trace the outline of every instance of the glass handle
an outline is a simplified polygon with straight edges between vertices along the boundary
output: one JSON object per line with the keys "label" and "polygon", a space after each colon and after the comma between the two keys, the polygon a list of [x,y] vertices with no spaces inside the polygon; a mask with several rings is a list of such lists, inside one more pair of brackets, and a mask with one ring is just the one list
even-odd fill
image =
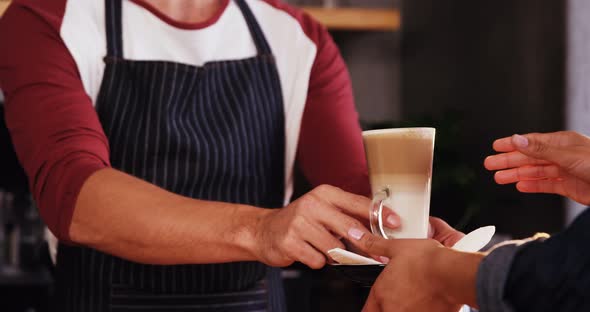
{"label": "glass handle", "polygon": [[383,208],[385,200],[389,199],[390,193],[390,189],[387,187],[374,194],[370,209],[370,223],[372,234],[379,235],[385,238],[388,238],[384,230],[383,221],[382,214],[383,216]]}

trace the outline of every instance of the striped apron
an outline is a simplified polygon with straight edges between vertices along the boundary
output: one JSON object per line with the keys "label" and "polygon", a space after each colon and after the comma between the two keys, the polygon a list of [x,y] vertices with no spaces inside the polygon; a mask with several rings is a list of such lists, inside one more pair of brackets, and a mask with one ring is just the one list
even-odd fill
{"label": "striped apron", "polygon": [[[199,67],[164,61],[133,61],[124,59],[122,31],[122,0],[105,0],[106,10],[107,51],[105,72],[96,105],[97,112],[109,141],[112,166],[175,193],[194,198],[246,204],[267,208],[283,207],[284,197],[284,150],[285,146],[284,113],[279,77],[271,49],[252,12],[244,0],[235,0],[243,15],[257,49],[257,55],[248,59],[211,62]],[[114,311],[286,311],[280,269],[274,269],[257,262],[242,262],[218,264],[164,266],[135,263],[88,248],[61,244],[58,249],[56,276],[56,311]]]}

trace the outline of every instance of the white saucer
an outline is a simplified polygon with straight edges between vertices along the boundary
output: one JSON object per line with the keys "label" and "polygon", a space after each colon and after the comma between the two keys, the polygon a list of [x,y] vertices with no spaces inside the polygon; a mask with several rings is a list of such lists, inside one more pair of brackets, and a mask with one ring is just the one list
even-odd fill
{"label": "white saucer", "polygon": [[[477,252],[487,245],[490,241],[495,233],[495,226],[486,226],[477,229],[469,233],[455,244],[451,249],[464,252]],[[340,248],[335,248],[328,251],[328,254],[338,263],[333,265],[383,265],[383,263],[377,261]]]}
{"label": "white saucer", "polygon": [[481,227],[471,232],[464,237],[453,245],[452,249],[465,252],[476,252],[480,250],[488,244],[492,238],[495,233],[495,226],[484,226],[486,227]]}

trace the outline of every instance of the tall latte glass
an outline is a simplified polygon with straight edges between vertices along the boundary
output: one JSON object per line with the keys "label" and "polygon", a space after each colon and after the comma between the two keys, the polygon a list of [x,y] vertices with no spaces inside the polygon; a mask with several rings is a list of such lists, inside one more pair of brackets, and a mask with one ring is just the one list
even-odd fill
{"label": "tall latte glass", "polygon": [[[368,162],[370,182],[373,194],[370,217],[372,232],[386,238],[426,238],[428,231],[428,219],[429,215],[435,128],[398,128],[394,129],[371,130],[363,132],[365,150]],[[390,215],[388,209],[394,212],[401,218],[402,226],[398,229],[391,229],[384,226],[383,219]]]}

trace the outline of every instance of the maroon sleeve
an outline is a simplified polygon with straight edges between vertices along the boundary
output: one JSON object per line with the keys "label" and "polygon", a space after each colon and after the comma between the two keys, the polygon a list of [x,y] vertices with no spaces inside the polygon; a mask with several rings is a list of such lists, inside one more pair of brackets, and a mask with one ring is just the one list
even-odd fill
{"label": "maroon sleeve", "polygon": [[78,193],[86,179],[94,172],[109,165],[109,154],[108,143],[90,99],[84,90],[75,62],[58,34],[65,6],[65,1],[18,1],[12,4],[0,21],[0,86],[6,97],[5,117],[18,157],[27,174],[32,192],[44,221],[56,236],[63,241],[69,241],[69,229]]}
{"label": "maroon sleeve", "polygon": [[317,46],[317,55],[312,68],[306,105],[303,115],[297,156],[300,167],[303,173],[312,185],[327,184],[335,185],[348,191],[367,196],[371,194],[368,177],[368,173],[358,116],[355,107],[349,73],[336,45],[326,29],[316,24],[316,30],[310,34]]}
{"label": "maroon sleeve", "polygon": [[297,154],[297,162],[302,172],[313,187],[322,184],[330,184],[351,192],[367,196],[371,194],[366,161],[358,117],[355,107],[349,73],[337,47],[326,28],[301,11],[276,0],[265,0],[270,4],[285,11],[298,20],[307,36],[314,42],[317,48],[317,54],[312,68],[307,99],[302,121]]}

